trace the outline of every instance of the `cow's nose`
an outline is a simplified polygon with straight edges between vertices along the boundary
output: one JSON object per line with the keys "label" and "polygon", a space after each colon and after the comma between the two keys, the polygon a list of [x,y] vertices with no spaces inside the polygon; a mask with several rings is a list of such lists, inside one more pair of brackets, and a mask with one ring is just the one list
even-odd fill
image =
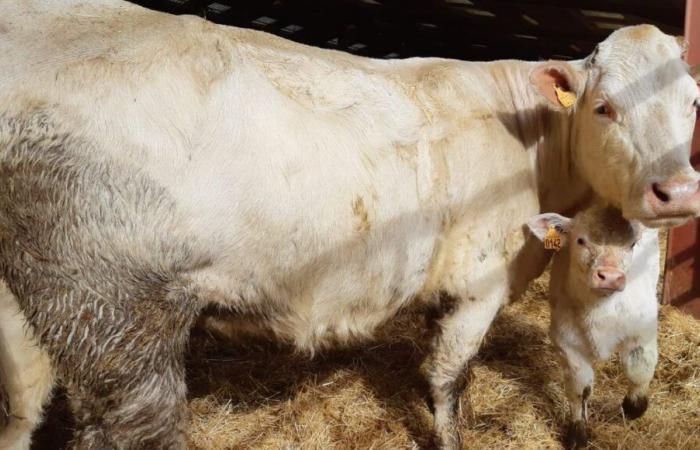
{"label": "cow's nose", "polygon": [[690,177],[685,176],[674,176],[664,181],[651,184],[647,189],[645,196],[652,210],[657,218],[690,217],[700,215],[700,183],[697,178]]}
{"label": "cow's nose", "polygon": [[620,291],[624,289],[626,281],[625,273],[614,267],[600,267],[595,270],[592,279],[592,287],[595,289],[616,291]]}

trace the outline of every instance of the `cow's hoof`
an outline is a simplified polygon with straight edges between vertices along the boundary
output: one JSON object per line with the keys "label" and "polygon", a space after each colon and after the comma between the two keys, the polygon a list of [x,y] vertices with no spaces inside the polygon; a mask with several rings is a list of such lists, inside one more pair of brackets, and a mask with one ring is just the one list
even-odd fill
{"label": "cow's hoof", "polygon": [[640,417],[644,414],[647,409],[648,405],[648,399],[646,396],[640,397],[634,400],[626,396],[623,401],[622,406],[626,419],[632,420],[636,419]]}
{"label": "cow's hoof", "polygon": [[451,430],[450,432],[437,432],[433,435],[433,439],[431,443],[428,448],[432,449],[443,450],[457,450],[462,448],[461,437],[459,433],[455,430]]}
{"label": "cow's hoof", "polygon": [[569,450],[585,448],[589,439],[589,435],[586,423],[583,420],[571,422],[567,431],[564,442],[565,448]]}

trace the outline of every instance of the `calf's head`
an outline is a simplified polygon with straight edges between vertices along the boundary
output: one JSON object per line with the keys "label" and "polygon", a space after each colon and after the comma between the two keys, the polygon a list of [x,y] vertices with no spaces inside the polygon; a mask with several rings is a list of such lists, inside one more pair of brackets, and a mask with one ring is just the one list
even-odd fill
{"label": "calf's head", "polygon": [[534,217],[528,222],[528,226],[535,236],[544,240],[551,228],[555,229],[563,247],[559,254],[555,256],[554,264],[562,264],[569,269],[567,274],[569,285],[584,292],[589,291],[598,296],[604,296],[617,291],[622,291],[625,287],[627,276],[627,270],[631,261],[634,247],[641,236],[641,227],[639,223],[626,220],[618,209],[605,205],[596,205],[581,212],[572,219],[553,213],[542,214]]}
{"label": "calf's head", "polygon": [[571,119],[569,144],[574,165],[599,196],[622,210],[624,217],[639,220],[651,227],[678,225],[700,214],[700,175],[690,165],[690,145],[700,97],[696,80],[682,58],[685,48],[683,40],[663,33],[650,24],[616,30],[585,60],[568,62],[550,61],[537,64],[529,76],[533,87],[556,108],[569,110]]}

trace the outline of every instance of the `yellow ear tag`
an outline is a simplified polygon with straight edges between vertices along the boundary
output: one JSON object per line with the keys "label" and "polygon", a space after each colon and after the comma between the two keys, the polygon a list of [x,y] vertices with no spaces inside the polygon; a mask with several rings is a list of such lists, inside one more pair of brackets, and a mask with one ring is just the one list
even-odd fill
{"label": "yellow ear tag", "polygon": [[559,86],[555,84],[554,87],[557,98],[562,106],[568,109],[573,106],[576,101],[577,97],[575,93],[570,91],[566,91]]}
{"label": "yellow ear tag", "polygon": [[554,228],[556,227],[550,226],[544,238],[544,245],[545,249],[559,251],[562,247],[562,241],[558,231]]}

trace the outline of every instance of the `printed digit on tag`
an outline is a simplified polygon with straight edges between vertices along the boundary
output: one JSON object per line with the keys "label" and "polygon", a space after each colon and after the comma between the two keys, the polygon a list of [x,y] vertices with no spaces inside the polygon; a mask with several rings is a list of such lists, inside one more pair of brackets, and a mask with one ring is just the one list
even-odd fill
{"label": "printed digit on tag", "polygon": [[545,249],[560,251],[562,246],[561,241],[561,237],[555,227],[549,227],[544,239],[544,245]]}

